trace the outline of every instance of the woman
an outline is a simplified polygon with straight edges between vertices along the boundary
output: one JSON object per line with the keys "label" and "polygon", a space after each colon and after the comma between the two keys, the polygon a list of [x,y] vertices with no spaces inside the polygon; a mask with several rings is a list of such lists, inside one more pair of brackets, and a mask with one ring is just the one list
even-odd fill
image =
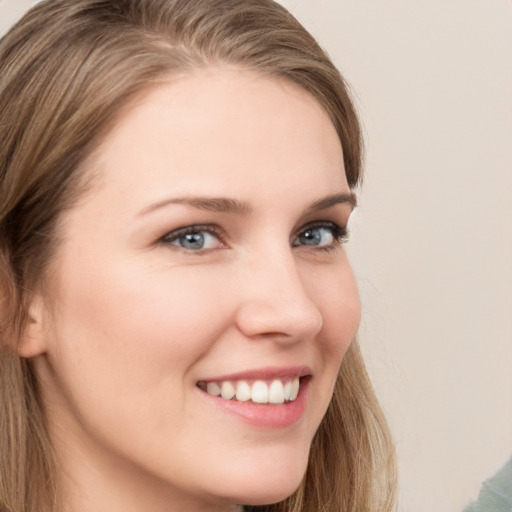
{"label": "woman", "polygon": [[357,117],[341,76],[318,45],[288,12],[270,0],[49,0],[34,7],[4,38],[0,46],[1,186],[0,214],[2,315],[0,509],[13,512],[51,510],[142,511],[229,511],[243,505],[269,511],[360,511],[392,509],[394,474],[391,441],[355,342],[360,310],[357,290],[342,244],[355,199],[353,189],[361,179],[361,137]]}

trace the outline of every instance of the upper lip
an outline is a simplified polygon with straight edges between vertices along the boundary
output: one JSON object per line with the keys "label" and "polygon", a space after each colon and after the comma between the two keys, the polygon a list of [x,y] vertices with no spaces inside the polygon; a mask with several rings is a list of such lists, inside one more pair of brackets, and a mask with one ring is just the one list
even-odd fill
{"label": "upper lip", "polygon": [[306,366],[283,366],[279,367],[273,366],[254,369],[212,377],[200,379],[200,381],[208,382],[217,381],[251,380],[271,380],[276,379],[302,377],[312,375],[312,371],[310,367]]}

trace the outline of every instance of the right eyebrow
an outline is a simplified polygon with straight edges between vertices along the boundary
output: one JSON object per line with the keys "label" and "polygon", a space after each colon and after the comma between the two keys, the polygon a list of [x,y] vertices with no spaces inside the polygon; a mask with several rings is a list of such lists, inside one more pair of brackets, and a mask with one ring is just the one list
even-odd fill
{"label": "right eyebrow", "polygon": [[139,211],[138,216],[144,215],[172,204],[182,204],[191,206],[202,210],[219,213],[229,213],[246,216],[252,212],[252,207],[247,203],[236,199],[221,197],[179,197],[175,198],[170,198],[152,204]]}
{"label": "right eyebrow", "polygon": [[306,213],[314,212],[320,210],[326,209],[337,204],[350,204],[354,209],[357,205],[357,198],[354,192],[349,193],[340,193],[328,196],[317,201],[306,209]]}

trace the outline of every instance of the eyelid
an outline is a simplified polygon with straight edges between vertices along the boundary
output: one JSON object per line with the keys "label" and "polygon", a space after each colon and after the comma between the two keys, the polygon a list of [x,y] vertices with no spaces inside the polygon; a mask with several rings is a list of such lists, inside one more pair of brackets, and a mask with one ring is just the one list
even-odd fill
{"label": "eyelid", "polygon": [[[299,229],[291,240],[292,247],[302,247],[302,244],[295,245],[295,242],[299,236],[307,230],[316,229],[326,229],[330,231],[334,239],[333,243],[326,245],[316,246],[310,246],[311,249],[322,250],[327,250],[332,249],[348,241],[349,232],[346,226],[341,226],[334,221],[320,220],[306,224]],[[216,225],[212,224],[196,224],[188,226],[182,227],[168,232],[157,241],[165,245],[176,245],[172,243],[188,234],[204,232],[215,236],[218,240],[221,247],[225,248],[229,245],[226,242],[226,235],[223,229]],[[195,252],[200,253],[208,251],[210,249],[200,249]]]}
{"label": "eyelid", "polygon": [[[325,228],[330,230],[334,238],[334,243],[329,245],[316,247],[317,250],[321,249],[325,250],[347,242],[349,238],[349,231],[347,225],[340,225],[333,221],[320,220],[322,221],[315,221],[302,226],[292,240],[292,246],[295,239],[302,233],[308,230],[313,229],[318,229]],[[315,246],[311,246],[311,248],[315,249]]]}
{"label": "eyelid", "polygon": [[200,225],[202,224],[197,224],[188,226],[178,228],[167,233],[159,239],[159,242],[165,244],[169,244],[174,241],[185,235],[193,233],[206,232],[215,236],[219,239],[219,241],[223,246],[227,245],[225,241],[225,233],[219,226],[210,224]]}

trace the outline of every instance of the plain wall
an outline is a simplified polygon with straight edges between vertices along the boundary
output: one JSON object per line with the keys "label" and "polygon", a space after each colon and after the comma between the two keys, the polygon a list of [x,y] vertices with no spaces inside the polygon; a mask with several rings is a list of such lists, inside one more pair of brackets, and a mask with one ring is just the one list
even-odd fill
{"label": "plain wall", "polygon": [[[365,126],[367,142],[366,179],[360,194],[360,206],[352,222],[351,258],[358,277],[364,312],[359,336],[375,386],[389,420],[397,446],[400,470],[400,510],[406,512],[458,512],[478,494],[481,481],[496,471],[512,453],[512,2],[503,0],[281,0],[321,42],[351,84]],[[0,0],[0,31],[4,30],[33,2],[25,0]]]}

